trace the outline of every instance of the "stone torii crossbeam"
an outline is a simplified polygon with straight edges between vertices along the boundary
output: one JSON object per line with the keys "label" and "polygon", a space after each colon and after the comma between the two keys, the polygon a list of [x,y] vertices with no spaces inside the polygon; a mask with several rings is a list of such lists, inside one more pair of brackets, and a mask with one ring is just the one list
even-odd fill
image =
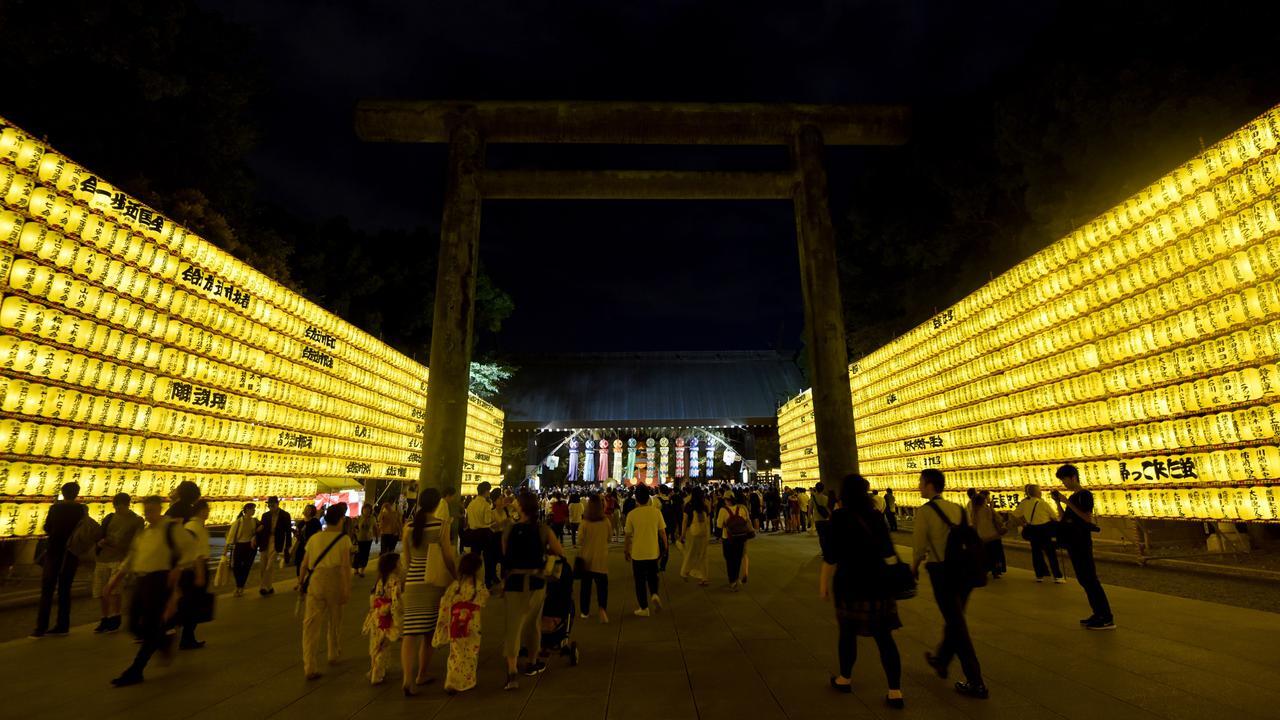
{"label": "stone torii crossbeam", "polygon": [[[792,200],[796,221],[820,478],[833,486],[858,467],[848,372],[845,331],[826,176],[822,160],[823,145],[893,145],[905,143],[909,113],[904,107],[773,104],[709,104],[621,102],[390,101],[372,100],[358,103],[354,124],[361,140],[379,142],[448,143],[449,154],[429,364],[429,386],[418,489],[458,487],[462,477],[482,199]],[[487,143],[559,144],[778,145],[789,147],[792,168],[784,172],[591,171],[485,170],[484,157]]]}

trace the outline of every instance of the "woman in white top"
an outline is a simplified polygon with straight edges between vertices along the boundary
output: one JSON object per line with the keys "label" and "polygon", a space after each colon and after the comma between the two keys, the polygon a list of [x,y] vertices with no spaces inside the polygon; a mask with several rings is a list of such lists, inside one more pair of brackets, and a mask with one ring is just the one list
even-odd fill
{"label": "woman in white top", "polygon": [[746,549],[746,540],[734,539],[730,536],[727,524],[731,516],[742,517],[750,525],[750,511],[741,492],[736,490],[731,493],[726,493],[726,502],[717,515],[717,524],[722,530],[723,535],[722,548],[726,563],[730,588],[735,591],[739,590],[741,585],[747,583],[748,565]]}
{"label": "woman in white top", "polygon": [[324,517],[326,526],[323,531],[316,533],[308,540],[300,569],[299,589],[305,591],[305,608],[302,631],[303,669],[308,680],[320,677],[318,657],[322,632],[326,635],[328,663],[335,664],[340,656],[339,634],[341,627],[341,610],[351,596],[351,542],[349,534],[344,531],[343,522],[347,509],[346,503],[338,503],[326,509]]}
{"label": "woman in white top", "polygon": [[435,679],[427,671],[433,654],[432,637],[438,619],[440,602],[446,589],[454,580],[457,564],[449,525],[435,516],[442,499],[438,490],[428,488],[421,495],[410,522],[403,528],[404,556],[399,566],[405,574],[402,598],[403,620],[401,657],[403,674],[402,687],[406,696],[416,694],[416,686],[428,684]]}
{"label": "woman in white top", "polygon": [[700,487],[694,487],[689,501],[683,509],[685,517],[682,526],[681,541],[684,545],[684,556],[680,573],[682,578],[686,580],[691,577],[697,579],[700,586],[710,585],[707,554],[710,538],[710,508]]}
{"label": "woman in white top", "polygon": [[192,518],[182,526],[195,539],[181,561],[183,571],[179,582],[181,598],[179,605],[179,616],[182,622],[182,632],[179,648],[185,650],[199,649],[205,645],[205,641],[197,641],[194,632],[197,624],[201,621],[200,610],[207,601],[208,587],[207,564],[210,552],[210,537],[205,525],[210,513],[209,503],[203,499],[194,502]]}
{"label": "woman in white top", "polygon": [[240,514],[234,520],[226,537],[226,551],[232,557],[232,569],[236,584],[235,597],[241,597],[256,555],[255,537],[259,523],[255,517],[256,507],[254,503],[245,503]]}

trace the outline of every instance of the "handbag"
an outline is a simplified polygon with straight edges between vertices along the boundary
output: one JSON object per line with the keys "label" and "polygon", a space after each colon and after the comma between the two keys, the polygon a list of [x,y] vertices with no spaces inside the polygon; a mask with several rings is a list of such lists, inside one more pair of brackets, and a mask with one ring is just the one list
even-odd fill
{"label": "handbag", "polygon": [[1021,530],[1020,534],[1024,540],[1030,541],[1031,539],[1032,529],[1036,526],[1032,525],[1039,504],[1038,502],[1033,505],[1033,510],[1031,516]]}
{"label": "handbag", "polygon": [[[879,583],[888,596],[896,600],[904,600],[914,598],[917,593],[917,582],[909,566],[900,559],[890,540],[890,553],[881,558]],[[866,522],[855,512],[851,512],[870,540],[874,541],[875,537]]]}
{"label": "handbag", "polygon": [[222,587],[230,584],[233,579],[229,559],[224,555],[220,559],[215,572],[212,586],[215,588]]}

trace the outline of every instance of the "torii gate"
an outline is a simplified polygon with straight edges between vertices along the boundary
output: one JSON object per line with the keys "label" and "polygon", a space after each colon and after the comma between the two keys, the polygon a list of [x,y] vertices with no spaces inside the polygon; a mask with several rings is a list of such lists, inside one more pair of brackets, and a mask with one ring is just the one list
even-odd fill
{"label": "torii gate", "polygon": [[[449,155],[429,363],[430,377],[418,488],[458,487],[462,475],[482,199],[793,200],[796,221],[805,317],[805,337],[811,379],[820,477],[838,489],[839,481],[858,467],[847,365],[847,348],[826,175],[822,160],[823,145],[897,145],[906,141],[908,110],[893,106],[858,106],[596,102],[361,101],[356,108],[355,127],[363,141],[449,143]],[[706,145],[787,145],[793,166],[785,172],[590,171],[484,170],[486,143],[564,143]]]}

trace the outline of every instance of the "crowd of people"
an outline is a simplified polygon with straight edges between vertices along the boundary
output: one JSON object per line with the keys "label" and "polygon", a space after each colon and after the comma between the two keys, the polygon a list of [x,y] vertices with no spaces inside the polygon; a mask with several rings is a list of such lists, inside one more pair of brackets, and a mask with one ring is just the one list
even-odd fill
{"label": "crowd of people", "polygon": [[[519,687],[520,677],[544,673],[551,653],[569,651],[575,596],[577,620],[596,620],[609,623],[609,550],[616,541],[632,571],[638,618],[663,610],[661,583],[674,547],[682,549],[679,577],[706,586],[712,583],[708,559],[711,545],[721,545],[727,589],[740,592],[750,581],[749,542],[762,533],[812,533],[822,554],[819,594],[834,601],[839,667],[829,680],[836,692],[848,692],[859,636],[874,638],[888,683],[887,705],[902,708],[901,659],[892,633],[901,627],[897,601],[913,596],[923,566],[943,621],[943,638],[924,661],[942,678],[955,658],[966,678],[954,685],[959,693],[979,699],[989,695],[964,615],[969,595],[1007,570],[1001,537],[1016,527],[1031,546],[1035,580],[1064,582],[1056,548],[1064,547],[1093,612],[1080,625],[1092,630],[1114,630],[1114,620],[1092,558],[1093,500],[1071,465],[1056,472],[1069,497],[1053,489],[1049,503],[1034,484],[1013,513],[997,512],[986,492],[971,492],[964,507],[943,498],[946,477],[936,468],[920,472],[918,488],[923,504],[914,510],[911,563],[899,559],[892,536],[900,513],[891,489],[880,495],[859,475],[844,477],[837,495],[819,483],[810,488],[694,484],[568,492],[497,488],[483,482],[471,499],[427,489],[411,503],[363,504],[354,517],[343,502],[320,509],[309,504],[295,521],[273,496],[262,514],[248,502],[227,529],[224,555],[210,578],[209,506],[194,483],[184,482],[167,499],[146,497],[138,516],[128,495],[119,494],[101,524],[89,517],[75,483],[66,484],[44,523],[47,540],[41,598],[33,638],[69,632],[70,585],[80,562],[94,562],[93,589],[102,609],[96,633],[111,633],[123,628],[121,587],[131,580],[128,629],[140,640],[133,662],[112,682],[119,686],[137,684],[153,654],[204,647],[196,628],[213,618],[213,587],[234,582],[233,598],[243,596],[255,560],[261,568],[259,595],[274,595],[276,567],[293,565],[298,596],[304,674],[312,680],[341,657],[339,630],[355,577],[365,577],[375,539],[380,548],[362,632],[369,638],[370,683],[385,682],[395,643],[399,642],[403,693],[409,697],[436,680],[429,671],[435,649],[449,647],[443,688],[452,694],[476,687],[482,608],[497,597],[504,605],[505,690]],[[562,629],[554,643],[548,642],[548,626]],[[50,627],[55,594],[58,614]]]}

